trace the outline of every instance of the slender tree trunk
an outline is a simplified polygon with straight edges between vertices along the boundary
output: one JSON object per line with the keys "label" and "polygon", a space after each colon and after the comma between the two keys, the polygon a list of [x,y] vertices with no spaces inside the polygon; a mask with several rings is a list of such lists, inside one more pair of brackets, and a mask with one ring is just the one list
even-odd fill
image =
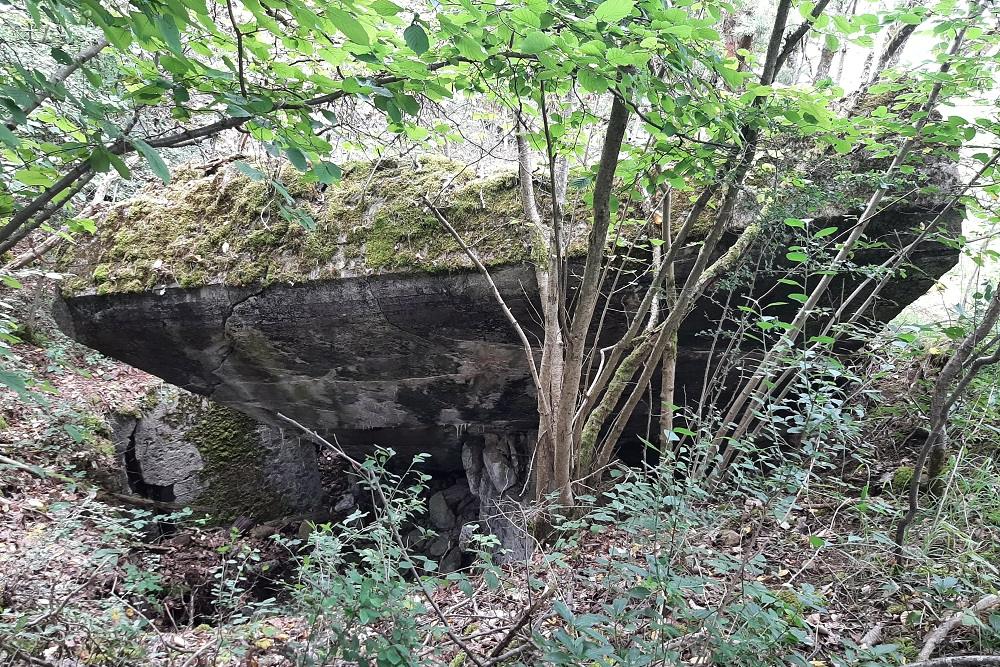
{"label": "slender tree trunk", "polygon": [[[913,468],[913,473],[908,490],[908,510],[897,525],[895,535],[897,564],[904,558],[902,550],[907,528],[914,519],[919,508],[918,501],[922,472],[926,464],[928,468],[928,480],[933,480],[940,472],[946,457],[948,416],[955,403],[964,393],[971,381],[982,368],[1000,360],[1000,345],[993,332],[1000,315],[1000,290],[996,290],[993,295],[980,321],[961,342],[947,362],[936,380],[931,400],[929,432]],[[978,348],[992,336],[991,341],[986,345],[988,353],[969,363]]]}
{"label": "slender tree trunk", "polygon": [[[669,338],[662,357],[660,401],[660,442],[664,452],[672,446],[671,438],[673,430],[677,356],[678,352],[677,332],[674,332]],[[672,190],[668,189],[664,199],[661,217],[661,237],[668,253],[671,247],[673,234],[672,225]],[[672,264],[664,283],[664,304],[667,310],[671,310],[676,307],[676,278]]]}
{"label": "slender tree trunk", "polygon": [[824,44],[817,66],[816,72],[813,79],[814,83],[817,83],[828,77],[830,72],[833,61],[838,50],[830,49]]}
{"label": "slender tree trunk", "polygon": [[[766,382],[783,354],[792,348],[801,332],[829,287],[834,277],[848,259],[854,248],[878,210],[886,191],[880,188],[875,191],[855,226],[833,259],[830,266],[799,310],[779,343],[764,355],[753,374],[733,401],[711,446],[697,471],[697,475],[706,475],[711,469],[713,476],[721,475],[732,460],[737,450],[731,447],[717,467],[715,459],[724,441],[738,440],[746,434],[755,417],[755,411],[746,408],[750,402],[762,398],[759,392],[769,393],[774,385]],[[914,129],[914,133],[904,142],[885,172],[887,176],[893,174],[904,161],[929,120],[931,111],[936,105],[943,83],[939,81],[934,86],[921,110],[922,114]],[[962,27],[957,34],[946,59],[940,67],[940,73],[945,74],[951,69],[952,59],[958,52],[963,42],[966,28]]]}

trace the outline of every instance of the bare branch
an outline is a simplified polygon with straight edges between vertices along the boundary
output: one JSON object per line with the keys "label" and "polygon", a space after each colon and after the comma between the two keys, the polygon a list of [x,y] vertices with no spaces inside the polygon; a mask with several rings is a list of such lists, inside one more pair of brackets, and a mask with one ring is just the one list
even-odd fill
{"label": "bare branch", "polygon": [[541,391],[541,386],[532,348],[526,334],[507,304],[491,275],[486,267],[440,211],[437,207],[433,205],[427,197],[422,197],[422,201],[432,212],[440,223],[452,236],[484,277],[503,312],[515,330],[525,351],[526,358],[536,389]]}
{"label": "bare branch", "polygon": [[[64,67],[52,75],[48,82],[50,88],[37,95],[32,103],[21,109],[22,114],[27,117],[37,109],[52,96],[52,90],[55,86],[64,82],[81,67],[99,54],[110,43],[104,38],[102,38],[81,52]],[[5,124],[8,130],[13,130],[20,124],[14,119]]]}
{"label": "bare branch", "polygon": [[944,640],[949,632],[956,627],[963,624],[963,619],[969,615],[976,616],[994,608],[1000,606],[1000,595],[992,594],[982,598],[972,606],[954,613],[948,619],[933,630],[927,635],[923,646],[917,657],[918,662],[929,660],[937,646]]}

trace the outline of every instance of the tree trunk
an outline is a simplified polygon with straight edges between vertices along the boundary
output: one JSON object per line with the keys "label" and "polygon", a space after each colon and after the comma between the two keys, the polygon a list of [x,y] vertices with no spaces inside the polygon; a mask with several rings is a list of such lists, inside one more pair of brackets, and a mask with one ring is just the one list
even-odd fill
{"label": "tree trunk", "polygon": [[815,75],[813,80],[815,84],[829,77],[832,64],[837,52],[824,46],[821,52]]}

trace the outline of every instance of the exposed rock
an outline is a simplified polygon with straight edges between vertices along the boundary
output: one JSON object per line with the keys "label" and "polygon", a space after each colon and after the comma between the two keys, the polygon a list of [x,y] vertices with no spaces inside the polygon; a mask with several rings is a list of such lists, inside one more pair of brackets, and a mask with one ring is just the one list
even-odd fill
{"label": "exposed rock", "polygon": [[443,489],[440,493],[442,494],[443,498],[448,505],[456,508],[456,512],[459,512],[466,501],[471,498],[470,491],[467,481],[464,477],[461,481]]}
{"label": "exposed rock", "polygon": [[431,496],[428,502],[428,517],[434,527],[441,530],[449,530],[455,527],[456,519],[455,513],[451,509],[445,496],[441,491]]}
{"label": "exposed rock", "polygon": [[530,528],[523,504],[524,499],[531,496],[531,488],[526,486],[527,464],[535,438],[534,432],[503,434],[487,433],[480,439],[470,439],[463,447],[463,462],[468,465],[467,472],[470,488],[478,500],[478,518],[485,531],[498,537],[506,553],[499,553],[501,559],[522,560],[530,554],[531,549]]}
{"label": "exposed rock", "polygon": [[250,516],[258,520],[315,509],[322,497],[315,457],[315,445],[279,428],[259,424],[244,414],[169,386],[161,386],[148,397],[145,409],[138,414],[118,416],[114,436],[116,451],[121,463],[123,482],[133,493],[156,500],[199,506],[220,517]]}
{"label": "exposed rock", "polygon": [[438,571],[443,574],[453,572],[461,567],[462,561],[462,551],[456,547],[450,549],[441,560],[438,566]]}
{"label": "exposed rock", "polygon": [[420,528],[413,528],[404,535],[404,541],[408,548],[419,550],[424,546],[425,538],[424,530]]}
{"label": "exposed rock", "polygon": [[296,533],[296,536],[303,541],[307,541],[311,535],[315,530],[315,524],[309,521],[302,521],[300,524]]}
{"label": "exposed rock", "polygon": [[250,533],[253,538],[258,539],[267,539],[279,532],[279,528],[277,525],[269,524],[262,524],[264,525],[257,526],[251,529]]}
{"label": "exposed rock", "polygon": [[[87,345],[264,422],[283,427],[279,412],[326,434],[335,434],[349,453],[364,457],[375,446],[393,447],[404,460],[419,452],[432,453],[431,468],[458,470],[464,436],[492,431],[524,433],[537,427],[536,403],[522,348],[482,277],[474,271],[459,270],[449,273],[416,272],[240,287],[217,283],[189,289],[170,287],[137,293],[83,294],[66,298],[58,305],[59,322],[70,335]],[[886,321],[929,288],[957,260],[957,251],[929,241],[916,252],[906,278],[891,281],[869,315],[875,321]],[[711,332],[722,313],[719,297],[704,300],[685,322],[679,334],[678,396],[697,396],[710,356],[704,332]],[[537,310],[534,270],[525,264],[494,267],[492,276],[513,312],[534,337],[541,334],[533,324]],[[935,210],[896,208],[890,208],[872,225],[872,241],[882,239],[891,246],[906,241],[895,234],[930,218]],[[758,270],[750,287],[739,287],[731,301],[772,299],[776,274]],[[857,272],[836,277],[823,306],[835,305],[837,295],[850,291],[861,278]],[[874,246],[854,254],[857,265],[881,264],[887,251]],[[787,319],[797,303],[789,299],[767,311],[774,318]],[[839,216],[813,222],[813,226],[849,226],[848,211]],[[609,318],[603,331],[608,340],[620,331],[622,322]],[[684,279],[692,260],[689,256],[677,263],[678,279]],[[626,300],[636,297],[625,289],[618,298]],[[958,217],[946,216],[945,224],[954,224]]]}
{"label": "exposed rock", "polygon": [[716,538],[716,543],[721,546],[728,547],[738,546],[741,542],[741,536],[735,531],[727,528],[719,533]]}
{"label": "exposed rock", "polygon": [[466,523],[461,529],[458,541],[458,548],[464,552],[472,551],[474,547],[473,538],[478,532],[478,525],[473,523]]}
{"label": "exposed rock", "polygon": [[185,532],[170,537],[164,541],[164,545],[177,548],[183,548],[189,546],[193,540],[191,533]]}
{"label": "exposed rock", "polygon": [[[489,433],[484,438],[485,442],[482,453],[483,467],[487,473],[487,477],[495,493],[502,494],[515,485],[518,479],[517,473],[512,464],[516,455],[507,439],[500,438],[495,434]],[[481,484],[479,496],[483,496]]]}
{"label": "exposed rock", "polygon": [[346,512],[352,509],[357,505],[357,501],[354,495],[350,493],[346,493],[341,496],[335,504],[333,508],[333,512]]}
{"label": "exposed rock", "polygon": [[450,546],[450,540],[448,536],[444,535],[439,535],[431,541],[426,550],[431,557],[440,557],[446,553]]}

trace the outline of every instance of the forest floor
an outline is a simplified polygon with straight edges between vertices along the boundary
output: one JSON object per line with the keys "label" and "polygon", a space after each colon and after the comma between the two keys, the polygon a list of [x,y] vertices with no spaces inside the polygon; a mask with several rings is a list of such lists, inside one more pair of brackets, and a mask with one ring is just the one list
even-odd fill
{"label": "forest floor", "polygon": [[[903,489],[912,474],[913,429],[919,425],[919,388],[927,360],[882,360],[877,399],[871,401],[862,443],[816,464],[805,476],[756,480],[750,475],[725,492],[704,494],[622,470],[582,519],[565,524],[557,543],[536,551],[530,562],[471,568],[464,574],[438,578],[426,589],[440,613],[413,603],[412,632],[419,636],[409,664],[464,664],[466,648],[482,656],[482,664],[603,664],[587,653],[597,633],[617,650],[657,642],[682,664],[898,665],[915,660],[937,627],[956,619],[932,650],[933,656],[1000,652],[1000,606],[989,602],[1000,590],[1000,411],[992,377],[979,384],[955,430],[950,461],[936,494],[920,498],[925,510],[910,531],[905,568],[893,566],[891,530],[904,505]],[[30,401],[7,390],[0,398],[0,665],[154,664],[192,665],[291,665],[314,640],[322,617],[287,604],[314,528],[304,522],[277,523],[243,532],[180,512],[157,513],[154,508],[123,505],[108,496],[119,476],[105,421],[108,413],[131,410],[158,380],[69,341],[48,325],[15,349],[14,363],[41,380]],[[659,596],[660,625],[628,615],[650,595]],[[369,623],[370,633],[392,634],[400,609]],[[671,499],[671,512],[651,511]],[[414,587],[402,601],[421,597]]]}

